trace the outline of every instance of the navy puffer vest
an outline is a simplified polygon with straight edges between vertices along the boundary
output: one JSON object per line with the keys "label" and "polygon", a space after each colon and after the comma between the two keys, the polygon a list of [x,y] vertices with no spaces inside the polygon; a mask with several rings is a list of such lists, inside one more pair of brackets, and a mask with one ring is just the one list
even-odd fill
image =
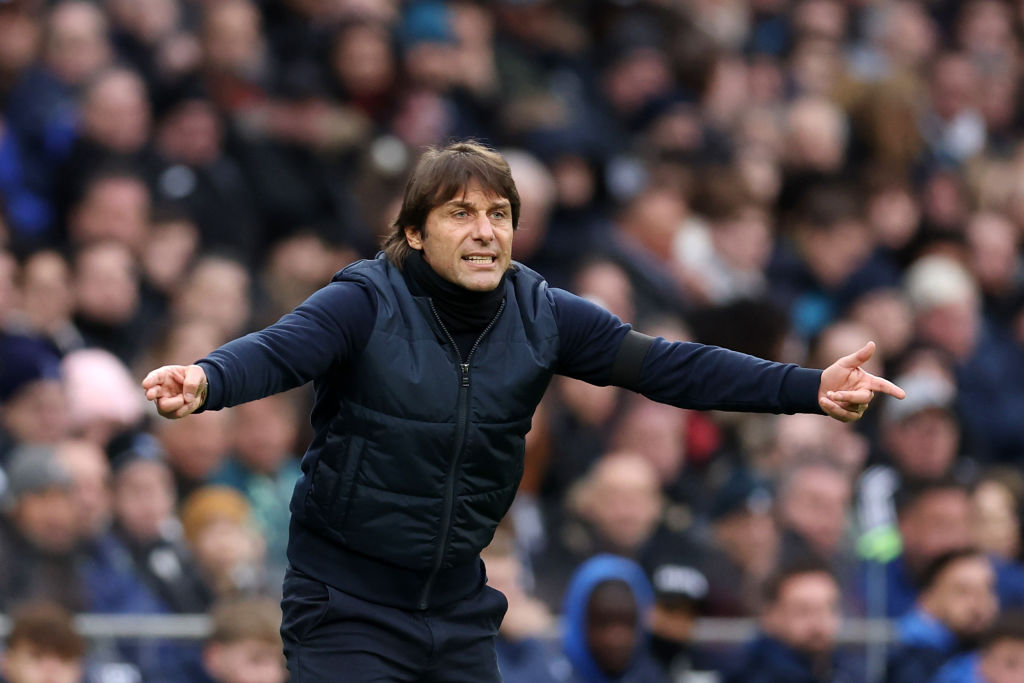
{"label": "navy puffer vest", "polygon": [[550,380],[558,348],[557,327],[546,284],[539,275],[518,264],[505,280],[505,301],[467,359],[463,359],[426,297],[413,297],[400,272],[381,256],[348,266],[338,277],[367,283],[377,295],[377,321],[364,351],[331,379],[340,389],[340,402],[322,447],[306,455],[304,479],[297,488],[292,505],[296,520],[308,531],[362,556],[407,570],[425,578],[419,602],[426,606],[437,574],[474,561],[511,505],[523,472],[524,438],[530,428],[532,416]]}

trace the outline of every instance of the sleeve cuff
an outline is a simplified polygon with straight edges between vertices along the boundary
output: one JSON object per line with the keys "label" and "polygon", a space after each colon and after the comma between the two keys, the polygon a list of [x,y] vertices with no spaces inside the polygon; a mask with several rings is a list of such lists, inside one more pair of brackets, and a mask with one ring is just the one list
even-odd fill
{"label": "sleeve cuff", "polygon": [[223,387],[222,374],[216,365],[207,360],[203,359],[195,362],[204,370],[207,379],[208,387],[206,400],[203,405],[192,414],[197,414],[209,410],[217,410],[223,407]]}
{"label": "sleeve cuff", "polygon": [[795,367],[788,372],[783,380],[780,392],[780,399],[784,413],[799,413],[824,414],[818,403],[818,393],[820,386],[821,370]]}

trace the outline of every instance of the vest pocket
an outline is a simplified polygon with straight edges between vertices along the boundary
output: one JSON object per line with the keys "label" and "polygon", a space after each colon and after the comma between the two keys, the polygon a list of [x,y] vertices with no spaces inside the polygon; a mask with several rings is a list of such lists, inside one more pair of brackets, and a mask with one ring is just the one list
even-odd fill
{"label": "vest pocket", "polygon": [[327,518],[328,523],[339,533],[344,533],[344,526],[352,505],[353,492],[363,457],[366,451],[366,441],[360,437],[353,436],[349,441],[347,450],[344,456],[344,464],[335,489],[332,493]]}
{"label": "vest pocket", "polygon": [[338,440],[328,440],[327,448],[316,463],[309,491],[309,511],[313,517],[334,531],[341,533],[345,515],[339,517],[338,510],[347,512],[349,499],[365,449],[365,441],[357,436]]}

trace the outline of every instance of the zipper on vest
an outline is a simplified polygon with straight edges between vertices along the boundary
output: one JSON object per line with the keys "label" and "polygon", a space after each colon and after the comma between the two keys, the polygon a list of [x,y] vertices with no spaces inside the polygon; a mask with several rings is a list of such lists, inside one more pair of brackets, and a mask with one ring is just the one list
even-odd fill
{"label": "zipper on vest", "polygon": [[434,317],[449,341],[459,362],[460,374],[460,386],[457,404],[457,423],[454,449],[447,477],[443,513],[441,523],[441,538],[435,549],[431,571],[425,583],[418,602],[419,609],[423,610],[428,608],[435,581],[441,566],[450,534],[451,521],[454,505],[455,483],[464,448],[469,419],[470,363],[475,352],[484,338],[496,323],[505,307],[505,300],[503,299],[495,315],[478,337],[464,361],[454,338],[442,321],[431,298],[430,307]]}

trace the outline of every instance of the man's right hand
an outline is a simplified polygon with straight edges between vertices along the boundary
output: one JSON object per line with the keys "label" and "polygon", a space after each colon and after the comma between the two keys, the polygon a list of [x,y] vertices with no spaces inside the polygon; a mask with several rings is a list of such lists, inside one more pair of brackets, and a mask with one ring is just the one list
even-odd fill
{"label": "man's right hand", "polygon": [[160,415],[166,418],[175,419],[184,417],[199,409],[205,402],[207,396],[208,384],[204,370],[198,365],[183,366],[179,365],[167,365],[154,370],[148,374],[142,383],[147,399],[155,402]]}

